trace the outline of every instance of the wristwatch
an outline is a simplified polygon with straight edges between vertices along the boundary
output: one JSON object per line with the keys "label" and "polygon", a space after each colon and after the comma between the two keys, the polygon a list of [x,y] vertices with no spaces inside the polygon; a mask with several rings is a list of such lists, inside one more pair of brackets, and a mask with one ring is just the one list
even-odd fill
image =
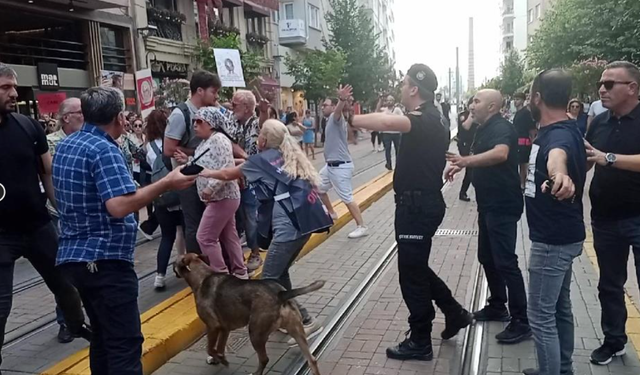
{"label": "wristwatch", "polygon": [[612,167],[615,163],[617,159],[615,154],[611,153],[607,153],[605,154],[606,166],[608,167]]}

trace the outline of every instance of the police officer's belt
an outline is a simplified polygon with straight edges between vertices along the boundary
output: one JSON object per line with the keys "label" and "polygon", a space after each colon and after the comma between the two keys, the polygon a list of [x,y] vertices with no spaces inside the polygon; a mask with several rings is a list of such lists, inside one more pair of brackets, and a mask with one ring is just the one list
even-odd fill
{"label": "police officer's belt", "polygon": [[410,206],[417,207],[426,206],[442,199],[440,192],[411,191],[407,191],[402,193],[395,195],[395,201],[396,205],[401,206]]}

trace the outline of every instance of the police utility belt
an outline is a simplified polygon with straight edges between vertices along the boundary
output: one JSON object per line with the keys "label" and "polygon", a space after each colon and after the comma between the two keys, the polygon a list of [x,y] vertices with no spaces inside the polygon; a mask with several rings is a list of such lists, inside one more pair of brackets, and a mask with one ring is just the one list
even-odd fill
{"label": "police utility belt", "polygon": [[442,199],[439,195],[439,192],[437,193],[421,191],[406,191],[395,195],[395,202],[397,206],[402,206],[418,208],[432,205],[438,202]]}
{"label": "police utility belt", "polygon": [[353,163],[350,161],[327,161],[326,165],[327,164],[330,167],[337,167],[344,164],[348,164]]}

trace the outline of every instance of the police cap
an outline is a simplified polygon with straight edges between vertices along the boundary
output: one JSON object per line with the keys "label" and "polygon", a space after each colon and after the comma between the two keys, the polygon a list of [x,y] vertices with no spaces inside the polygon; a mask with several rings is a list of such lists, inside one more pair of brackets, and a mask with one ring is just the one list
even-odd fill
{"label": "police cap", "polygon": [[417,86],[428,92],[435,92],[438,87],[438,83],[437,78],[435,74],[432,69],[427,66],[423,64],[415,64],[408,70],[407,74],[413,81]]}

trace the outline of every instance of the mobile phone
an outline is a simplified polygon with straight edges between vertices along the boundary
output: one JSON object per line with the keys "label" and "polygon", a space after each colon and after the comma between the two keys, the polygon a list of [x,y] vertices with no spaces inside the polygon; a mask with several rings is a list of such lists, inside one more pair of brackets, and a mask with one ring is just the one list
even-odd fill
{"label": "mobile phone", "polygon": [[188,176],[196,175],[200,173],[200,172],[205,168],[195,163],[203,156],[211,150],[207,149],[190,162],[182,169],[181,168],[181,173]]}

